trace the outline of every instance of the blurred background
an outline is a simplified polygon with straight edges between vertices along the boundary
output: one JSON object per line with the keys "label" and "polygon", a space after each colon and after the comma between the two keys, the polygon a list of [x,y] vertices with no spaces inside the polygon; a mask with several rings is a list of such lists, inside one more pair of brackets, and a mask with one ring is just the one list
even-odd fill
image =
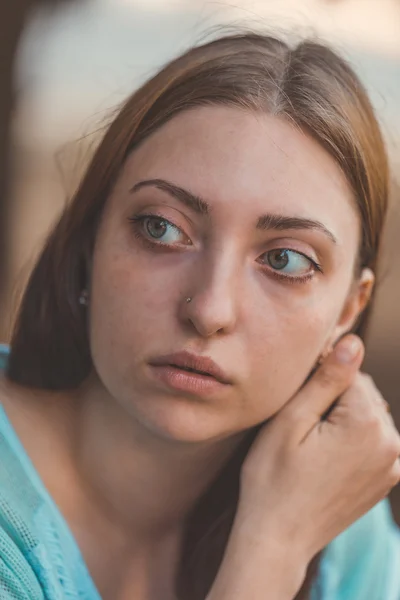
{"label": "blurred background", "polygon": [[[369,332],[366,370],[371,372],[388,401],[400,427],[400,223],[400,0],[91,0],[16,0],[0,4],[0,339],[7,342],[17,297],[37,253],[52,222],[72,192],[99,134],[112,111],[128,94],[165,62],[205,36],[213,28],[218,25],[249,26],[318,36],[328,41],[350,60],[368,89],[382,125],[389,149],[392,171],[392,204],[387,229],[377,300]],[[393,504],[396,517],[400,523],[400,488],[393,492]]]}

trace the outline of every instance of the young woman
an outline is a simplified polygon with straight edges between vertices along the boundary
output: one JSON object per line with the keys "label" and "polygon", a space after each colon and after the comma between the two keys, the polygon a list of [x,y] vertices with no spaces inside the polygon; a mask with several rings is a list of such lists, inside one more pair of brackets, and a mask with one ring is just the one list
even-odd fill
{"label": "young woman", "polygon": [[54,228],[30,278],[21,306],[9,353],[5,353],[0,426],[0,593],[1,600],[100,600],[287,600],[295,598],[334,600],[398,600],[400,594],[400,540],[385,497],[399,479],[400,441],[384,401],[370,379],[359,371],[364,347],[354,331],[370,298],[387,203],[388,171],[384,145],[371,106],[357,77],[343,60],[322,45],[306,41],[293,48],[269,36],[245,34],[225,37],[193,49],[164,68],[126,102],[105,135],[74,198]]}

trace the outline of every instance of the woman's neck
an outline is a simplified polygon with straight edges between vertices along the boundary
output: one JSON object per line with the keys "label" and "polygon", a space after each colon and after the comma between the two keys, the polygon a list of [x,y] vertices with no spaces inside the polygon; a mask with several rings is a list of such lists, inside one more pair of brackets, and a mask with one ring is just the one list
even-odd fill
{"label": "woman's neck", "polygon": [[101,387],[93,383],[81,390],[77,413],[78,431],[76,439],[75,454],[77,465],[82,477],[91,487],[99,502],[103,504],[105,511],[127,530],[133,528],[136,536],[155,537],[179,526],[184,521],[196,502],[210,485],[233,452],[243,435],[228,439],[203,443],[188,443],[172,440],[155,433],[126,412],[117,402],[106,394]]}

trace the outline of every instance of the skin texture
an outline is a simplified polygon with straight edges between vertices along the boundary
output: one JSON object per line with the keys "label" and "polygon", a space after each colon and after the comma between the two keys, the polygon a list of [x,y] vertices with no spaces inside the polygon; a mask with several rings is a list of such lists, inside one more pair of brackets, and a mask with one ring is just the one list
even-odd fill
{"label": "skin texture", "polygon": [[[225,107],[206,107],[178,115],[141,144],[128,159],[107,202],[97,237],[90,269],[88,316],[94,372],[78,391],[65,393],[35,393],[8,385],[3,391],[6,409],[43,480],[70,525],[101,594],[107,600],[171,598],[184,519],[249,428],[278,414],[303,384],[318,359],[351,326],[368,299],[374,275],[365,269],[358,279],[354,277],[360,225],[351,191],[338,166],[316,142],[281,119]],[[158,356],[184,350],[211,357],[226,373],[231,383],[208,397],[183,394],[162,386],[153,376],[148,363]],[[284,247],[304,254],[321,264],[322,270],[303,282],[278,279],[266,260],[266,253]],[[267,213],[317,220],[335,236],[336,244],[321,230],[256,230],[257,219]],[[205,199],[210,205],[209,215],[200,215],[154,185],[131,191],[140,181],[163,178]],[[145,244],[146,228],[134,219],[152,212],[180,228],[167,231],[174,249]],[[303,276],[310,271],[310,262],[299,258]]]}
{"label": "skin texture", "polygon": [[[93,261],[90,335],[95,366],[101,382],[125,411],[160,437],[197,443],[225,437],[256,425],[275,414],[303,383],[318,358],[342,334],[350,328],[364,298],[366,286],[353,285],[354,264],[359,240],[359,221],[347,183],[332,159],[310,138],[277,118],[246,113],[233,108],[203,108],[180,115],[151,137],[129,158],[106,208],[98,236]],[[157,388],[147,366],[150,359],[184,349],[212,357],[234,383],[208,403]],[[272,269],[257,262],[266,251],[284,247],[302,252],[321,263],[323,271],[304,283],[276,280]],[[153,251],[138,241],[128,217],[152,211],[177,225],[185,234],[168,233],[175,242],[176,253],[158,245]],[[316,219],[335,235],[336,245],[321,231],[256,231],[257,218],[266,213]],[[198,215],[165,192],[150,186],[133,193],[129,191],[138,181],[163,178],[208,200],[211,215]],[[186,296],[194,297],[190,305],[185,302]]]}

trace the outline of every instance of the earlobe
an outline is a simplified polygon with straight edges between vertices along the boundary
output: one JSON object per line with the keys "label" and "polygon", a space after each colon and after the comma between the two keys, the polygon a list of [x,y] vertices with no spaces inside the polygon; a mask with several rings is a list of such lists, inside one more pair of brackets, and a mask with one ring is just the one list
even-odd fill
{"label": "earlobe", "polygon": [[371,297],[375,281],[374,273],[368,268],[364,268],[361,273],[360,277],[354,282],[347,298],[335,330],[334,339],[335,344],[344,334],[351,332],[368,303]]}
{"label": "earlobe", "polygon": [[375,283],[375,276],[372,270],[368,268],[363,268],[358,284],[360,300],[360,309],[359,314],[361,314],[368,304],[371,298]]}

